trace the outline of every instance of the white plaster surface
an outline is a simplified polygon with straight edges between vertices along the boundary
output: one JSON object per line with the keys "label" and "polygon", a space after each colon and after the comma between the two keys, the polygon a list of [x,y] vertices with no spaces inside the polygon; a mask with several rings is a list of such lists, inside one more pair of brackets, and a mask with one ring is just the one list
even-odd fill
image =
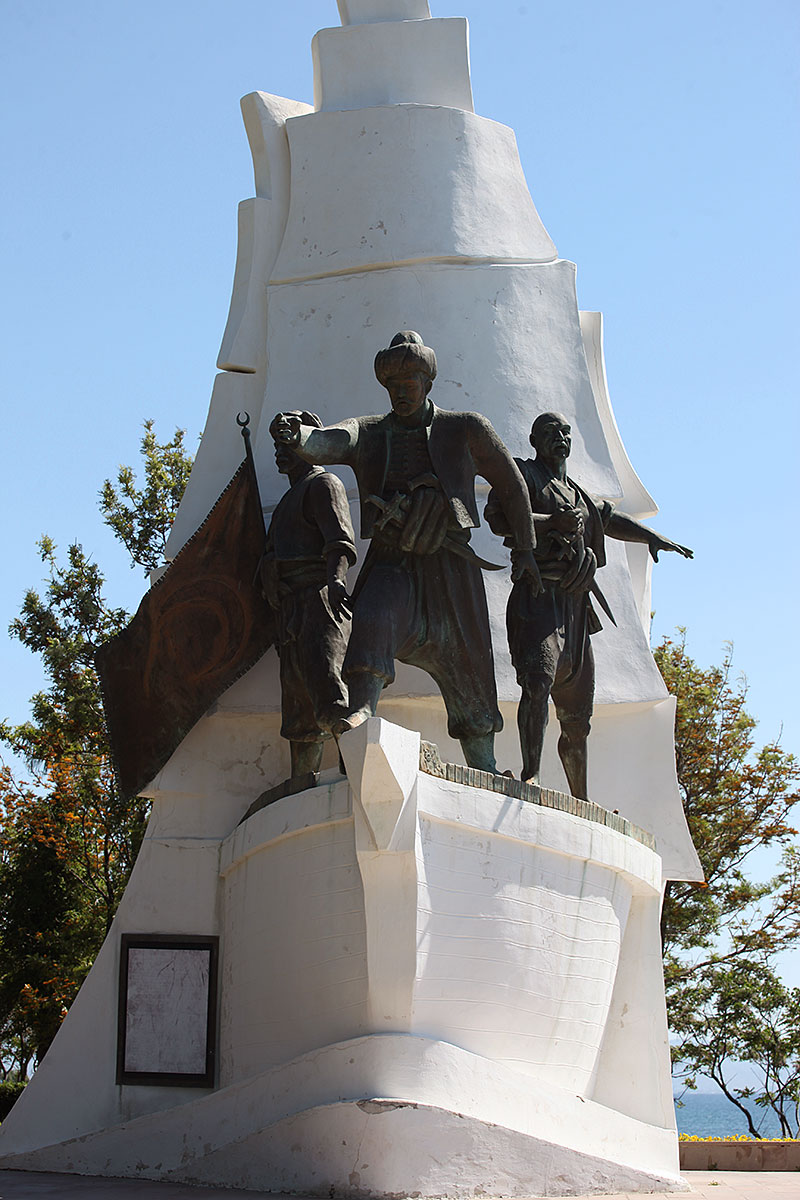
{"label": "white plaster surface", "polygon": [[[621,834],[576,817],[407,771],[417,755],[396,752],[414,736],[376,717],[341,740],[353,798],[348,808],[345,782],[279,801],[246,822],[223,846],[225,971],[222,1062],[225,1083],[331,1040],[386,1028],[456,1042],[470,1051],[557,1086],[587,1093],[605,1028],[632,896],[648,894],[659,907],[662,874],[658,855]],[[294,922],[275,922],[269,910],[252,906],[250,898],[269,889],[280,895]],[[662,1012],[659,1039],[666,1046],[666,1027]],[[658,957],[649,964],[660,987]]]}
{"label": "white plaster surface", "polygon": [[382,21],[412,20],[430,18],[430,9],[428,0],[337,0],[342,25],[346,25]]}
{"label": "white plaster surface", "polygon": [[314,69],[315,109],[319,111],[358,109],[381,105],[413,103],[444,106],[473,112],[473,104],[469,68],[467,21],[461,18],[356,24],[318,31],[312,43]]}
{"label": "white plaster surface", "polygon": [[288,212],[290,195],[290,166],[285,124],[289,118],[313,112],[312,105],[259,91],[246,94],[240,102],[242,114],[253,160],[256,196],[273,201],[276,214],[276,226],[281,236]]}
{"label": "white plaster surface", "polygon": [[421,854],[421,831],[416,807],[420,735],[375,717],[341,738],[340,745],[351,788],[356,856],[362,883],[365,925],[365,963],[368,982],[366,1001],[366,1024],[370,1030],[411,1031],[415,1025],[415,991],[418,974],[418,860]]}
{"label": "white plaster surface", "polygon": [[[623,543],[631,585],[633,598],[644,634],[649,643],[652,620],[652,575],[653,561],[647,545],[635,543]],[[622,504],[618,506],[624,511]]]}
{"label": "white plaster surface", "polygon": [[556,251],[538,216],[525,181],[512,129],[460,109],[422,105],[390,105],[353,111],[320,112],[287,120],[291,162],[291,202],[285,237],[273,272],[273,283],[420,261],[487,259],[533,262],[554,260]]}
{"label": "white plaster surface", "polygon": [[[356,858],[347,784],[332,788],[327,796],[307,795],[278,802],[250,819],[267,838],[262,844],[249,845],[245,857],[233,860],[227,845],[223,848],[223,934],[220,1078],[223,1086],[318,1046],[368,1031],[365,1018],[368,985],[365,948],[366,936],[362,887]],[[330,805],[330,817],[312,824],[321,804]],[[245,835],[246,825],[232,836],[237,847]]]}
{"label": "white plaster surface", "polygon": [[285,129],[285,119],[312,111],[309,105],[260,92],[247,94],[241,101],[242,113],[253,157],[256,197],[241,202],[239,207],[237,256],[230,310],[217,362],[221,370],[255,372],[265,367],[266,307],[266,280],[270,277],[282,238],[289,209],[290,182],[289,152]]}
{"label": "white plaster surface", "polygon": [[367,853],[395,850],[405,852],[414,849],[413,825],[403,819],[417,781],[421,737],[413,732],[374,717],[340,739],[340,748],[356,806],[360,816],[356,831],[357,850]]}
{"label": "white plaster surface", "polygon": [[[424,868],[419,885],[419,980],[415,991],[414,1028],[433,1038],[453,1040],[471,1051],[529,1074],[542,1082],[584,1094],[595,1063],[606,1019],[631,897],[629,881],[603,866],[573,857],[554,857],[541,846],[497,838],[477,840],[461,827],[426,820],[422,832]],[[491,853],[492,869],[485,869]]]}
{"label": "white plaster surface", "polygon": [[587,1091],[595,1102],[658,1127],[672,1127],[675,1121],[669,1045],[663,1035],[667,1022],[662,970],[660,928],[661,896],[642,891],[632,897],[610,1008],[606,1021],[600,1053],[597,1058],[593,1086]]}
{"label": "white plaster surface", "polygon": [[279,711],[265,721],[263,714],[231,714],[218,711],[201,719],[164,767],[146,793],[153,797],[154,805],[147,836],[157,838],[184,836],[221,838],[225,837],[258,795],[288,776],[288,752],[281,742]]}
{"label": "white plaster surface", "polygon": [[[328,1196],[331,1184],[344,1197],[418,1195],[448,1197],[557,1195],[609,1191],[650,1191],[655,1187],[680,1190],[676,1132],[641,1123],[553,1087],[535,1089],[507,1068],[489,1063],[453,1045],[405,1035],[382,1035],[350,1040],[313,1052],[195,1102],[58,1147],[19,1157],[14,1165],[27,1169],[71,1170],[80,1173],[113,1174],[112,1163],[125,1175],[212,1184],[221,1180],[238,1187],[284,1189]],[[451,1096],[458,1095],[458,1106],[450,1109]]]}
{"label": "white plaster surface", "polygon": [[[172,1111],[155,1089],[112,1087],[113,1037],[108,1038],[91,1102],[48,1114],[47,1136],[42,1135],[40,1074],[10,1117],[0,1133],[0,1164],[258,1187],[337,1185],[357,1168],[363,1188],[375,1194],[470,1195],[478,1186],[493,1195],[553,1194],[565,1175],[639,1189],[678,1173],[674,1121],[663,1091],[637,1081],[640,1063],[657,1050],[663,1070],[668,1052],[659,962],[657,916],[662,872],[657,854],[620,833],[569,814],[416,773],[418,742],[411,733],[375,718],[341,740],[352,783],[336,780],[263,808],[218,844],[222,892],[211,878],[184,879],[170,905],[179,922],[202,895],[206,932],[220,909],[223,968],[219,1091],[198,1099],[184,1091]],[[98,1030],[111,1027],[115,930],[109,943],[111,961],[96,964],[69,1018],[84,999]],[[158,888],[138,867],[117,926],[129,930],[137,893]],[[633,1090],[604,1079],[611,1058]],[[372,1151],[354,1164],[353,1139]],[[624,1042],[624,1057],[607,1048],[614,1036]],[[598,1081],[606,1088],[606,1103],[597,1103]],[[623,1034],[626,1005],[635,1018]],[[442,1166],[441,1144],[453,1149]]]}
{"label": "white plaster surface", "polygon": [[204,431],[187,487],[166,546],[167,559],[173,558],[204,519],[242,461],[244,447],[235,416],[249,412],[251,437],[255,443],[261,414],[266,374],[267,282],[280,246],[289,209],[290,169],[285,119],[312,111],[310,105],[257,91],[244,97],[240,104],[253,158],[256,196],[242,202],[239,209],[237,258],[229,313],[217,362],[224,372],[215,381]]}
{"label": "white plaster surface", "polygon": [[607,380],[603,346],[603,313],[580,311],[579,318],[590,380],[599,417],[603,427],[609,451],[622,491],[620,506],[629,515],[642,519],[655,515],[658,510],[655,502],[645,488],[634,469],[623,444],[611,403]]}
{"label": "white plaster surface", "polygon": [[274,260],[271,214],[271,201],[258,197],[240,202],[238,213],[237,257],[229,316],[217,361],[220,370],[255,373],[263,363],[266,332],[266,290],[263,284],[264,276]]}
{"label": "white plaster surface", "polygon": [[[388,397],[373,373],[373,358],[399,328],[417,328],[437,353],[439,372],[430,398],[442,409],[479,411],[488,417],[513,454],[526,458],[531,450],[527,437],[534,417],[545,408],[563,409],[574,425],[571,468],[586,489],[599,496],[621,501],[622,491],[595,402],[586,362],[577,311],[574,264],[562,261],[539,265],[478,264],[466,265],[425,264],[269,287],[268,372],[265,405],[271,415],[281,407],[306,407],[310,401],[326,424],[353,414],[388,411]],[[284,490],[272,463],[272,443],[265,421],[255,449],[264,501],[270,502]]]}
{"label": "white plaster surface", "polygon": [[[626,707],[622,715],[612,704],[597,706],[593,714],[590,759],[590,795],[598,797],[597,802],[620,813],[655,835],[658,853],[662,858],[664,879],[679,879],[703,882],[703,872],[690,836],[678,787],[674,751],[675,697],[668,696],[660,702]],[[550,744],[554,748],[557,723],[553,717],[553,740]],[[554,763],[551,775],[557,775]]]}
{"label": "white plaster surface", "polygon": [[[621,706],[615,704],[595,705],[589,744],[589,796],[610,811],[615,811],[653,834],[662,864],[663,879],[703,880],[702,871],[689,835],[675,776],[673,731],[675,706],[674,698],[668,697],[661,701]],[[415,696],[409,687],[410,696],[386,690],[378,711],[386,719],[420,731],[424,737],[438,745],[444,760],[459,762],[459,745],[448,737],[446,714],[440,697]],[[500,708],[506,725],[496,740],[497,761],[501,770],[510,769],[519,777],[521,761],[516,724],[516,703],[501,701]],[[557,751],[558,726],[552,706],[542,762],[542,783],[556,790],[565,792],[567,784]]]}

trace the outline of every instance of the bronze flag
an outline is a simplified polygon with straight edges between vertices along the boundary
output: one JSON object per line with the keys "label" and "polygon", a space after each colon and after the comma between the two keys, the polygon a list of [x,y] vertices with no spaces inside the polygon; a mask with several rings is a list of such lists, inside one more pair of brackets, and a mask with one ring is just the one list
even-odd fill
{"label": "bronze flag", "polygon": [[209,706],[263,655],[275,639],[274,618],[256,578],[266,539],[257,481],[248,438],[246,457],[204,522],[141,601],[135,616],[125,629],[98,649],[96,659],[119,788],[126,798],[135,795],[151,781]]}

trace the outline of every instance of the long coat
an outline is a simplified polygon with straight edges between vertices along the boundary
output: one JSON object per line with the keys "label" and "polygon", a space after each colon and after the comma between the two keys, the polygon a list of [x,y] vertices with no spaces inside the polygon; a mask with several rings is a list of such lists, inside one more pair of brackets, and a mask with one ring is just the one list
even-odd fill
{"label": "long coat", "polygon": [[[478,413],[443,411],[431,403],[426,426],[429,453],[435,473],[449,501],[452,514],[459,528],[468,529],[479,525],[474,482],[477,474],[485,478],[497,493],[519,549],[534,548],[535,536],[527,487],[517,465],[488,420]],[[389,462],[391,432],[399,423],[394,413],[379,415],[349,418],[338,424],[321,428],[302,426],[300,443],[293,448],[303,459],[316,464],[347,464],[353,469],[359,486],[362,538],[372,538],[378,510],[366,501],[370,494],[382,496]]]}

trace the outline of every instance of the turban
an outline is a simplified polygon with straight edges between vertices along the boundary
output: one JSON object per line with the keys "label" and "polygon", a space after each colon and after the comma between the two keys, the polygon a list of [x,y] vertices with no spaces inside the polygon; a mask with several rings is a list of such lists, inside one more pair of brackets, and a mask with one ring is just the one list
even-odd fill
{"label": "turban", "polygon": [[419,334],[413,331],[402,331],[395,335],[388,348],[379,351],[375,358],[374,367],[377,379],[385,386],[387,379],[391,376],[409,370],[416,370],[432,381],[435,377],[437,372],[436,356],[433,350],[424,344]]}

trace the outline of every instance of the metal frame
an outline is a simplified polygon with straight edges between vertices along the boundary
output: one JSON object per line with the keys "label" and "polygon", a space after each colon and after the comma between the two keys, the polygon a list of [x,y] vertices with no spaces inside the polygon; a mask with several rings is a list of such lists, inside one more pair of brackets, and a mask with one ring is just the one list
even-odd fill
{"label": "metal frame", "polygon": [[[217,1005],[219,938],[215,936],[135,934],[122,934],[120,945],[117,1056],[116,1083],[122,1084],[211,1088],[215,1083],[217,1040]],[[125,1069],[128,986],[128,958],[130,949],[206,950],[209,954],[209,979],[207,1011],[205,1069],[204,1073],[160,1072],[138,1072]]]}

